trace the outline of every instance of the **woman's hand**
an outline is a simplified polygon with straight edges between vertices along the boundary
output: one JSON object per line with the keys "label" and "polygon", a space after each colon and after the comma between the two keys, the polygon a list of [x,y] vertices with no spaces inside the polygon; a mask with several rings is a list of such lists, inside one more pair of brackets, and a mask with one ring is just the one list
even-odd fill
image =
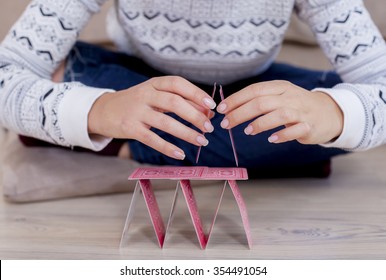
{"label": "woman's hand", "polygon": [[118,138],[135,139],[170,157],[182,160],[185,156],[184,152],[179,148],[163,139],[149,129],[152,127],[159,129],[195,145],[200,146],[204,146],[208,144],[207,140],[203,135],[179,122],[165,113],[170,112],[174,113],[192,124],[203,132],[212,132],[214,128],[209,120],[210,112],[216,105],[210,96],[194,85],[181,77],[171,76],[165,76],[151,79],[138,85],[119,92],[105,94],[98,98],[92,107],[88,117],[88,130],[90,134],[96,134],[108,137]]}
{"label": "woman's hand", "polygon": [[217,106],[217,111],[226,115],[221,123],[221,127],[229,129],[249,120],[253,120],[244,130],[245,134],[250,135],[255,135],[261,132],[276,128],[280,126],[286,127],[272,134],[268,139],[271,143],[279,143],[294,140],[304,144],[321,144],[329,142],[341,134],[343,127],[343,114],[340,108],[330,96],[322,92],[311,92],[286,81],[269,81],[260,83],[253,84],[231,95]]}

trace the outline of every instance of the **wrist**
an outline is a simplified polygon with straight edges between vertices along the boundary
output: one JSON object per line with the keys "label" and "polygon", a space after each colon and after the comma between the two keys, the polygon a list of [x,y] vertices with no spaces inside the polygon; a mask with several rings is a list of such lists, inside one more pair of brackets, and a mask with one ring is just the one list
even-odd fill
{"label": "wrist", "polygon": [[327,131],[326,136],[325,143],[333,141],[339,137],[342,133],[344,125],[344,115],[342,110],[332,97],[326,93],[321,91],[316,91],[313,93],[317,94],[321,102],[318,106],[323,109],[320,113],[320,117],[321,117]]}
{"label": "wrist", "polygon": [[103,113],[105,105],[110,96],[109,94],[105,93],[104,93],[96,99],[91,108],[88,115],[88,121],[87,125],[88,133],[91,134],[103,135]]}

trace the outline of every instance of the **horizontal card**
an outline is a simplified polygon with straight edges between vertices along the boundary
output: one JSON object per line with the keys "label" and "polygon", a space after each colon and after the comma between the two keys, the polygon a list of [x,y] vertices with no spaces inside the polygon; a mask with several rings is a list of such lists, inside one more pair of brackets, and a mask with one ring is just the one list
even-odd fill
{"label": "horizontal card", "polygon": [[211,180],[247,180],[248,178],[247,170],[244,168],[225,168],[227,167],[222,168],[221,167],[209,168],[209,167],[204,170],[202,175],[200,179]]}
{"label": "horizontal card", "polygon": [[200,178],[203,172],[206,167],[192,167],[167,166],[163,167],[142,167],[135,169],[133,173],[129,176],[129,180],[142,179],[193,179]]}

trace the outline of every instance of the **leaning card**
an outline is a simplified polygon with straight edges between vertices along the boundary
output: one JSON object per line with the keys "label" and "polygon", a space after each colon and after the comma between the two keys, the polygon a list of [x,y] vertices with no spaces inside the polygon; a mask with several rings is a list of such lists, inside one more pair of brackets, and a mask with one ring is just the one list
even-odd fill
{"label": "leaning card", "polygon": [[207,240],[207,238],[204,233],[202,224],[201,219],[199,214],[196,200],[189,180],[181,180],[180,182],[181,186],[188,208],[193,223],[201,248],[204,249],[206,248]]}
{"label": "leaning card", "polygon": [[[232,130],[230,129],[228,129],[229,136],[231,143],[232,150],[234,155],[235,162],[237,167],[239,166],[238,156],[237,155],[236,148],[233,136]],[[220,88],[219,91],[222,102],[224,100],[224,96],[222,87],[220,84]]]}
{"label": "leaning card", "polygon": [[150,182],[149,180],[139,180],[139,181],[143,195],[149,214],[155,232],[159,243],[159,245],[162,249],[164,241],[165,237],[165,229],[164,222],[160,213],[159,207]]}
{"label": "leaning card", "polygon": [[247,239],[248,245],[251,250],[252,247],[252,238],[249,220],[246,205],[240,191],[236,182],[236,181],[232,180],[228,180],[228,183],[231,189],[237,203],[240,213],[243,224]]}

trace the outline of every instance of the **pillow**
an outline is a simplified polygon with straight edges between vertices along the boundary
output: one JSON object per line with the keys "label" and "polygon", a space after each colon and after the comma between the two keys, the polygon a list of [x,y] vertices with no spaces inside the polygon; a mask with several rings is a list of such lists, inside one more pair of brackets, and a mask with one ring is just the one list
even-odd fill
{"label": "pillow", "polygon": [[8,132],[5,137],[3,134],[1,162],[3,194],[6,200],[13,202],[25,202],[81,196],[111,193],[131,191],[136,183],[127,180],[128,175],[137,167],[141,165],[136,162],[115,157],[101,156],[84,152],[76,152],[64,149],[52,147],[27,147],[23,146],[15,134]]}

